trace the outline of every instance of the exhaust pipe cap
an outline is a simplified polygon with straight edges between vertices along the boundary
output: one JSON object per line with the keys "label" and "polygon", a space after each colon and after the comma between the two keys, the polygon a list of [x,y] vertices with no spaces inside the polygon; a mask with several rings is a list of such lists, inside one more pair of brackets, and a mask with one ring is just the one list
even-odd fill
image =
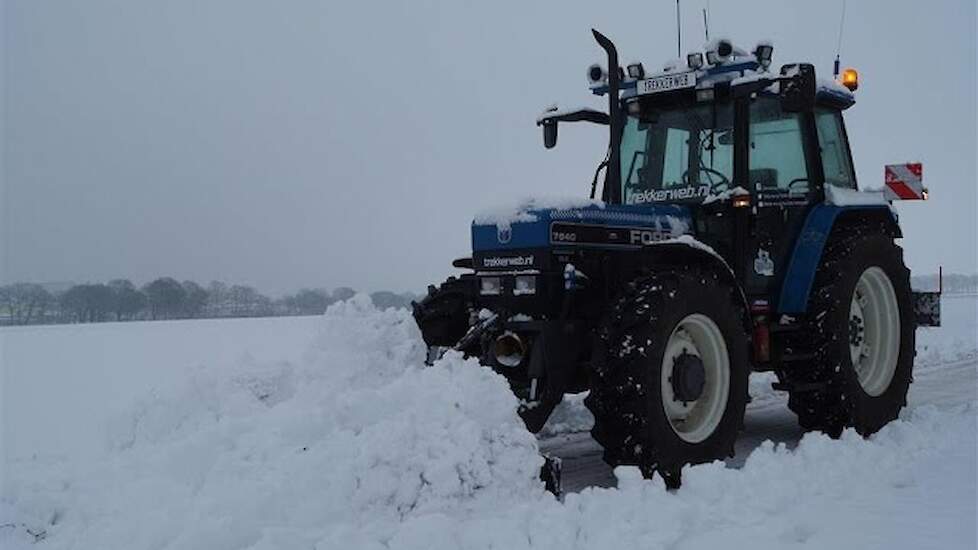
{"label": "exhaust pipe cap", "polygon": [[514,333],[507,331],[495,340],[492,350],[495,362],[501,366],[512,368],[520,365],[523,361],[526,355],[526,346],[522,339]]}

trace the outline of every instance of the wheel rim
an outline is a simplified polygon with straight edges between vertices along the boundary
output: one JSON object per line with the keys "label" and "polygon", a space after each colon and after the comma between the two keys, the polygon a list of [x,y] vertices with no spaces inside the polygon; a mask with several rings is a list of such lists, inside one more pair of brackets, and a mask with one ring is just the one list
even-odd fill
{"label": "wheel rim", "polygon": [[871,396],[876,397],[884,393],[891,383],[897,365],[900,342],[900,316],[894,288],[887,274],[879,267],[870,267],[863,272],[856,285],[851,301],[848,327],[850,356],[859,383],[864,391]]}
{"label": "wheel rim", "polygon": [[[660,386],[663,408],[672,429],[681,439],[689,443],[698,443],[708,438],[716,429],[723,417],[727,405],[730,382],[730,363],[725,340],[718,326],[709,318],[701,314],[691,314],[679,322],[669,338],[663,357]],[[677,362],[684,354],[694,356],[701,360],[705,378],[701,392],[696,400],[684,402],[677,397],[673,384],[673,375],[678,373]]]}

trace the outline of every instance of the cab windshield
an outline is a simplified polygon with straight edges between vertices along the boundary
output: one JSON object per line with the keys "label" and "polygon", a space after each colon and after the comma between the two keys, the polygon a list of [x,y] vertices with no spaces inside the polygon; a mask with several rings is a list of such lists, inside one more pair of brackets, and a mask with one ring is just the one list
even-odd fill
{"label": "cab windshield", "polygon": [[707,195],[728,189],[733,178],[733,105],[725,102],[647,111],[639,117],[629,116],[623,132],[620,150],[622,193],[624,204],[640,204],[654,202],[701,202]]}

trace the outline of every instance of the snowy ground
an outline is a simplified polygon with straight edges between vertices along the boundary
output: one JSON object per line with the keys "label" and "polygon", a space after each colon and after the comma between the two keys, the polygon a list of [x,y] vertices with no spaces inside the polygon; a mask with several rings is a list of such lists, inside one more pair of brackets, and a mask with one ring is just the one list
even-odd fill
{"label": "snowy ground", "polygon": [[[658,480],[644,481],[630,467],[609,471],[586,433],[590,420],[577,395],[568,399],[539,442],[521,428],[513,399],[498,376],[453,356],[430,368],[421,368],[423,353],[415,327],[406,312],[378,312],[363,298],[332,308],[324,317],[0,329],[3,468],[0,472],[0,547],[104,549],[453,548],[741,548],[974,548],[976,543],[976,452],[978,297],[949,297],[944,302],[945,328],[918,331],[918,360],[908,408],[901,418],[867,441],[849,432],[839,441],[800,432],[768,378],[754,376],[745,430],[733,460],[686,469],[683,489],[669,494]],[[565,459],[565,487],[575,492],[556,502],[537,482],[538,446]]]}

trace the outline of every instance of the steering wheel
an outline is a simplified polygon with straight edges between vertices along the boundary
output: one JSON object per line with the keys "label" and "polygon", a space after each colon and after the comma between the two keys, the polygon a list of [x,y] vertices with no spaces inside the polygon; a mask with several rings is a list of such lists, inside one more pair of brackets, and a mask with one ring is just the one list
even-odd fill
{"label": "steering wheel", "polygon": [[[725,174],[711,168],[701,167],[697,171],[697,173],[701,172],[705,172],[709,174],[712,174],[720,178],[720,181],[714,183],[711,181],[710,187],[711,193],[726,188],[730,188],[730,180]],[[683,183],[690,185],[690,177],[691,171],[686,169],[682,176]]]}
{"label": "steering wheel", "polygon": [[794,188],[793,187],[797,184],[805,184],[806,188],[809,182],[808,178],[798,178],[791,180],[788,185],[788,189]]}

